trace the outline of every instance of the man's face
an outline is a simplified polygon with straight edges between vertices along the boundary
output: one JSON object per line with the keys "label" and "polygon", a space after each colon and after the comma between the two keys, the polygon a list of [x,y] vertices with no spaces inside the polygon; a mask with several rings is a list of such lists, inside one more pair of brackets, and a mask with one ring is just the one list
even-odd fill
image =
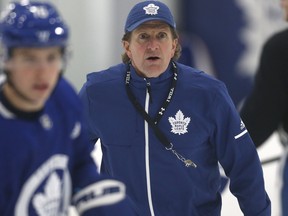
{"label": "man's face", "polygon": [[131,40],[123,43],[126,53],[131,60],[133,66],[136,70],[138,74],[144,77],[157,77],[164,72],[167,68],[172,57],[173,58],[178,41],[177,39],[173,39],[171,31],[169,26],[163,22],[157,21],[151,21],[143,24],[133,31],[131,35]]}
{"label": "man's face", "polygon": [[285,10],[284,11],[285,20],[288,21],[288,0],[280,0],[281,7]]}
{"label": "man's face", "polygon": [[28,111],[36,110],[43,107],[44,104],[53,90],[57,82],[62,65],[62,55],[59,47],[49,47],[47,48],[13,48],[11,59],[10,57],[5,64],[5,70],[7,70],[7,82],[4,86],[4,92],[10,102],[18,108]]}

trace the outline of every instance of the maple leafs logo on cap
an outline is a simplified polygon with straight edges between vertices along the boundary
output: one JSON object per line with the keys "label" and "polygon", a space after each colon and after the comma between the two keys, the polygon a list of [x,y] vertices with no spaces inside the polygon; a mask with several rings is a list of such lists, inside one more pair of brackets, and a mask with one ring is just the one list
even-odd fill
{"label": "maple leafs logo on cap", "polygon": [[157,6],[153,4],[149,4],[149,5],[142,8],[145,10],[145,14],[151,15],[155,15],[159,13],[158,12],[159,6]]}

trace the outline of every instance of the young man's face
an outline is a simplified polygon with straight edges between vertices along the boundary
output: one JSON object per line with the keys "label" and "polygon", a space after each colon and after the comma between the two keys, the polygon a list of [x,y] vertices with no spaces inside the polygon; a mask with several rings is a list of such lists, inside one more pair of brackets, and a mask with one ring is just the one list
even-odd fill
{"label": "young man's face", "polygon": [[133,31],[131,36],[131,40],[123,43],[126,53],[131,60],[132,64],[135,68],[138,74],[145,77],[157,77],[164,72],[167,68],[172,57],[173,58],[178,41],[177,39],[173,39],[171,31],[169,26],[163,22],[157,21],[151,21],[143,24]]}
{"label": "young man's face", "polygon": [[47,48],[17,48],[13,49],[11,58],[5,63],[5,68],[7,71],[7,82],[4,86],[4,92],[9,101],[18,108],[25,111],[30,111],[37,110],[43,106],[53,90],[58,80],[62,65],[62,55],[59,47],[49,47]]}

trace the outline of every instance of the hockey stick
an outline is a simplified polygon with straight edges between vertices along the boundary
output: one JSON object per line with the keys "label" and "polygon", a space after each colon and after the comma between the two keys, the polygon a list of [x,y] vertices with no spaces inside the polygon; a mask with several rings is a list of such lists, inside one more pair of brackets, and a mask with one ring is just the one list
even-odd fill
{"label": "hockey stick", "polygon": [[279,161],[281,158],[281,156],[274,156],[276,157],[272,157],[268,159],[266,159],[261,161],[261,164],[264,165],[277,161]]}

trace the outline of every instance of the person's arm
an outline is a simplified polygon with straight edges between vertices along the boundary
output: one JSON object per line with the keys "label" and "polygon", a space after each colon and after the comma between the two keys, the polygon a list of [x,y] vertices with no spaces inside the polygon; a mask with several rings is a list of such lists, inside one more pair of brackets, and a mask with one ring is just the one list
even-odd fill
{"label": "person's arm", "polygon": [[83,216],[106,215],[124,215],[131,216],[136,214],[126,195],[126,186],[120,181],[107,176],[101,175],[97,172],[97,167],[91,155],[94,146],[89,145],[85,131],[82,131],[79,136],[75,139],[73,147],[73,165],[71,174],[72,178],[73,191],[72,202],[79,214]]}
{"label": "person's arm", "polygon": [[[74,127],[73,131],[74,138],[72,147],[73,153],[71,156],[71,162],[72,196],[72,205],[74,205],[79,215],[84,216],[120,215],[131,216],[136,214],[132,206],[132,204],[126,195],[126,187],[123,182],[122,182],[117,179],[99,174],[97,170],[97,166],[91,154],[94,148],[94,144],[98,138],[98,135],[92,127],[93,123],[89,117],[89,101],[84,87],[81,95],[80,96],[79,105],[83,109],[79,109],[79,113],[74,115],[78,119],[77,121],[81,122],[81,127],[78,126],[79,134],[78,134]],[[82,103],[84,103],[84,108]]]}
{"label": "person's arm", "polygon": [[244,215],[271,216],[271,205],[270,200],[265,190],[263,174],[259,158],[255,147],[245,127],[241,121],[240,117],[234,105],[225,88],[221,88],[220,94],[216,95],[213,107],[212,117],[215,121],[215,133],[212,140],[215,142],[217,155],[218,159],[230,181],[230,190],[235,197],[237,197],[239,205]]}
{"label": "person's arm", "polygon": [[251,93],[247,98],[243,106],[240,111],[240,114],[257,148],[266,141],[275,130],[277,130],[288,108],[288,90],[287,83],[288,65],[287,61],[288,47],[288,33],[283,32],[273,37],[264,45],[261,55],[259,67],[255,77],[253,89]]}
{"label": "person's arm", "polygon": [[96,143],[99,137],[97,133],[97,130],[94,128],[95,122],[93,122],[92,113],[94,112],[90,110],[90,105],[91,101],[89,99],[87,92],[88,81],[87,81],[80,90],[79,95],[79,96],[81,100],[84,112],[84,123],[83,128],[86,132],[88,134],[89,142],[93,145]]}

